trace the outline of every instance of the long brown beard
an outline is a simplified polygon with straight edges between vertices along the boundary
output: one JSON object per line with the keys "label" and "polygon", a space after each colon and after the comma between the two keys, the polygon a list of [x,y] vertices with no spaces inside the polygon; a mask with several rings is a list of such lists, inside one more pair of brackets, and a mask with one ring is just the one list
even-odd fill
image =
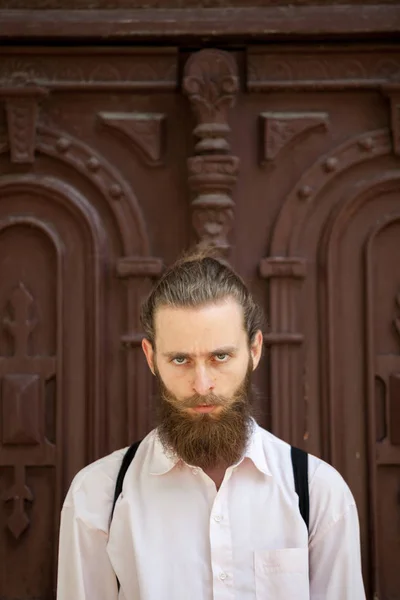
{"label": "long brown beard", "polygon": [[[198,466],[205,470],[221,466],[225,468],[239,461],[245,450],[252,431],[251,408],[249,400],[251,387],[252,363],[250,358],[246,375],[242,383],[231,398],[227,398],[210,393],[206,396],[195,395],[183,401],[178,400],[165,386],[157,370],[156,374],[160,391],[160,397],[158,433],[165,450],[169,453],[175,454],[188,464]],[[211,413],[205,414],[196,414],[188,413],[185,409],[195,407],[199,405],[210,405],[221,406],[222,410],[215,416]]]}

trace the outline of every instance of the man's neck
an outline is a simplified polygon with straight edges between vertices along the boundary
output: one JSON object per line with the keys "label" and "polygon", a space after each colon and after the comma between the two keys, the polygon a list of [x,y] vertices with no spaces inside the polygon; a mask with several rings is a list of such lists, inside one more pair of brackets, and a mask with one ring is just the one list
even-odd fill
{"label": "man's neck", "polygon": [[212,479],[218,491],[220,487],[224,478],[227,467],[228,466],[217,466],[215,467],[207,468],[203,469],[206,474]]}

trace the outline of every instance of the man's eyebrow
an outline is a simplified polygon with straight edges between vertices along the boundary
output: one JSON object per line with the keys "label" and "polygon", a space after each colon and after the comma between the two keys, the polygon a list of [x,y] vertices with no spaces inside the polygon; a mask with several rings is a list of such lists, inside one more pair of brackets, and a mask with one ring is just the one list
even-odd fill
{"label": "man's eyebrow", "polygon": [[[204,354],[210,356],[214,356],[220,354],[234,354],[238,352],[238,348],[235,346],[223,346],[225,347],[220,347]],[[192,359],[195,355],[186,352],[176,351],[169,352],[163,353],[164,358],[172,359],[178,357],[188,359]]]}

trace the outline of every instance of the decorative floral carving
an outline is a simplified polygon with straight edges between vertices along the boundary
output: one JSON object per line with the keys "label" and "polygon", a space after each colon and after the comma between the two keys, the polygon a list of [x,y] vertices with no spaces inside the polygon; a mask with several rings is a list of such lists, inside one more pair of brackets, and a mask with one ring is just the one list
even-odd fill
{"label": "decorative floral carving", "polygon": [[240,159],[230,154],[230,145],[227,138],[230,131],[228,120],[228,110],[233,106],[239,86],[236,64],[232,55],[219,50],[205,49],[191,56],[185,67],[183,88],[191,103],[198,123],[193,133],[199,140],[195,146],[196,156],[188,159],[189,185],[196,195],[192,203],[193,213],[193,224],[199,240],[199,246],[211,246],[219,249],[225,255],[229,250],[228,235],[232,225],[234,204],[231,194],[237,179]]}
{"label": "decorative floral carving", "polygon": [[239,87],[239,82],[236,64],[233,57],[226,52],[210,49],[206,49],[192,55],[185,66],[185,74],[183,82],[183,90],[188,95],[198,122],[193,134],[200,138],[195,148],[196,152],[207,151],[229,151],[230,147],[226,137],[230,131],[227,120],[228,116],[228,109],[233,106]]}
{"label": "decorative floral carving", "polygon": [[261,161],[264,162],[276,159],[280,152],[293,143],[298,138],[311,131],[318,129],[326,129],[328,122],[328,115],[325,113],[263,113],[260,115],[261,120],[262,152]]}
{"label": "decorative floral carving", "polygon": [[140,157],[150,166],[156,166],[161,164],[164,145],[164,135],[165,115],[154,113],[99,113],[99,118],[102,123],[112,131],[115,131],[131,144],[138,152]]}

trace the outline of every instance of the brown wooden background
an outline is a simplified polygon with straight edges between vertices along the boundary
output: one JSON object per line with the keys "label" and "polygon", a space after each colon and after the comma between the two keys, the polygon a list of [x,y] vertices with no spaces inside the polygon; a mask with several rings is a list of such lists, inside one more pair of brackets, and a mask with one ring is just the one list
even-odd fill
{"label": "brown wooden background", "polygon": [[103,2],[45,0],[32,3],[22,0],[0,0],[0,381],[0,600],[51,600],[56,576],[58,518],[63,498],[74,474],[89,462],[144,435],[151,426],[152,386],[140,347],[139,303],[160,271],[193,242],[213,243],[226,253],[264,307],[269,320],[265,355],[257,376],[262,423],[278,435],[330,461],[343,473],[356,498],[360,515],[365,581],[369,600],[400,600],[400,44],[400,9],[397,1],[348,3],[264,2],[171,2]]}

